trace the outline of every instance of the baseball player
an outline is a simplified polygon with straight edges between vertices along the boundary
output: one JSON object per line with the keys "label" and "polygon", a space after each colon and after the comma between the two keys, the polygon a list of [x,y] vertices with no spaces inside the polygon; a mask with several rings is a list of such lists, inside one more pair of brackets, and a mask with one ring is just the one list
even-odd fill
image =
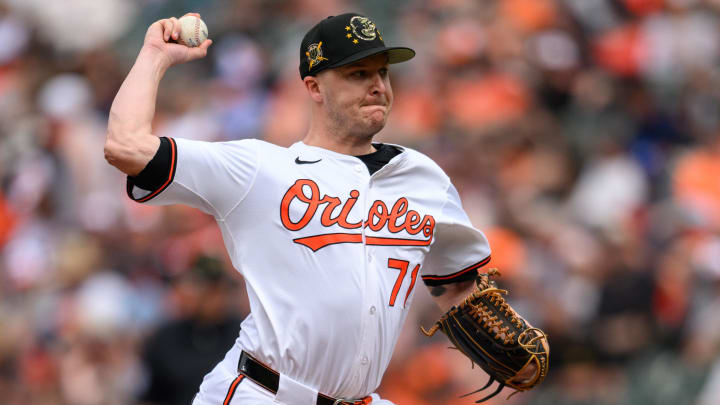
{"label": "baseball player", "polygon": [[193,405],[260,405],[277,403],[297,405],[392,404],[374,393],[387,367],[420,277],[444,312],[467,296],[479,269],[490,261],[490,250],[485,235],[472,227],[451,180],[431,159],[407,147],[372,142],[373,136],[385,126],[394,98],[388,73],[389,65],[412,59],[416,52],[407,47],[388,47],[373,20],[354,12],[326,18],[309,30],[301,42],[299,71],[311,105],[311,125],[303,139],[286,149],[256,139],[217,143],[155,137],[151,127],[159,81],[170,66],[206,56],[210,40],[193,49],[172,42],[180,30],[176,18],[160,20],[149,26],[140,54],[115,98],[110,114],[105,151],[107,161],[128,175],[127,192],[134,201],[151,204],[187,204],[215,217],[234,266],[244,277],[252,313],[243,321],[238,339],[226,356],[203,380]]}

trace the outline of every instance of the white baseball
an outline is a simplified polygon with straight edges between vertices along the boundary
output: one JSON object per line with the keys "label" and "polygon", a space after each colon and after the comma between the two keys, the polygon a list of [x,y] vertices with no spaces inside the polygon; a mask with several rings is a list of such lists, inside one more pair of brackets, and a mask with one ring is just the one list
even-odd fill
{"label": "white baseball", "polygon": [[190,15],[182,16],[178,21],[181,28],[178,40],[178,42],[189,47],[197,47],[207,39],[208,35],[208,29],[204,21],[197,17]]}

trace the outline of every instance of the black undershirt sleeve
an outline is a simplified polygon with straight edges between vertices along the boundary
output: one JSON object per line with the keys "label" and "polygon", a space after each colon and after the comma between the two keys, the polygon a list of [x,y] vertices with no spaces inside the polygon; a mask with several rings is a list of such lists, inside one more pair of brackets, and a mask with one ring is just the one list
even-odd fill
{"label": "black undershirt sleeve", "polygon": [[169,172],[171,168],[172,156],[170,141],[167,137],[160,137],[160,145],[155,155],[142,171],[136,176],[128,176],[127,181],[129,186],[133,185],[145,190],[154,191],[161,187],[167,181]]}

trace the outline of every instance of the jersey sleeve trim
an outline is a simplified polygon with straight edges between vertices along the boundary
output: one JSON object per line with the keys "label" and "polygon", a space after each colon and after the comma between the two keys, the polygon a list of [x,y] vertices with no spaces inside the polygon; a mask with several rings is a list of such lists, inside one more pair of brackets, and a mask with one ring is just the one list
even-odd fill
{"label": "jersey sleeve trim", "polygon": [[148,190],[151,192],[144,196],[136,198],[133,194],[133,188],[136,186],[132,180],[128,177],[126,190],[129,198],[137,202],[142,203],[150,200],[159,194],[171,184],[175,176],[177,164],[177,147],[174,138],[166,138],[169,146],[169,161],[170,163],[166,179],[156,190]]}
{"label": "jersey sleeve trim", "polygon": [[442,276],[434,275],[426,275],[422,277],[424,283],[428,286],[435,286],[471,280],[476,276],[476,270],[490,262],[492,256],[487,256],[486,258],[459,271],[451,274]]}

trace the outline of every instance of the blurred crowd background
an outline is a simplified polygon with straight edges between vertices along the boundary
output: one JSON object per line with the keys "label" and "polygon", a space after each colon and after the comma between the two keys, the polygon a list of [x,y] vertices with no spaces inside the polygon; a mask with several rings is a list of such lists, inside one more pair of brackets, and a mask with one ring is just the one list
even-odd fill
{"label": "blurred crowd background", "polygon": [[[387,42],[415,47],[418,57],[390,69],[397,100],[388,125],[377,139],[417,148],[434,158],[452,177],[475,225],[487,234],[513,306],[550,335],[551,371],[541,388],[506,399],[508,390],[489,404],[610,405],[720,405],[720,7],[720,0],[323,0],[0,0],[0,403],[5,404],[115,405],[120,404],[187,404],[203,376],[231,345],[248,307],[241,277],[230,266],[213,219],[185,207],[152,208],[133,203],[125,196],[124,177],[103,160],[103,146],[109,108],[142,43],[146,28],[157,19],[200,11],[215,42],[206,59],[171,69],[162,83],[154,128],[157,135],[209,140],[230,140],[255,137],[286,146],[300,139],[307,129],[308,105],[298,73],[298,48],[302,34],[322,17],[352,10],[364,13],[376,22]],[[425,289],[420,289],[379,393],[400,405],[454,405],[474,403],[457,397],[484,385],[485,375],[447,345],[444,335],[429,340],[419,333],[418,325],[430,326],[440,314]]]}

